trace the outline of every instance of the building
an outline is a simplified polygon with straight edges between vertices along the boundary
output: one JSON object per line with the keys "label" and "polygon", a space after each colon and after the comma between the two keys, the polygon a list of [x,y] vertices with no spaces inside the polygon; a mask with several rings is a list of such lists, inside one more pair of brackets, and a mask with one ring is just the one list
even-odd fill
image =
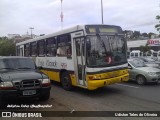
{"label": "building", "polygon": [[20,34],[8,34],[8,39],[12,39],[16,37],[18,38],[21,37]]}
{"label": "building", "polygon": [[136,40],[132,41],[134,40],[130,41],[127,41],[128,52],[132,51],[133,50],[140,50],[140,46],[145,46],[146,45],[151,46],[151,49],[155,51],[159,51],[160,49],[160,38],[156,38],[156,39],[140,40]]}
{"label": "building", "polygon": [[[28,31],[27,34],[22,35],[18,34],[8,34],[8,39],[13,40],[14,44],[15,43],[21,42],[26,40],[31,39],[31,35],[28,34]],[[35,38],[40,37],[34,34],[32,34],[32,38]]]}

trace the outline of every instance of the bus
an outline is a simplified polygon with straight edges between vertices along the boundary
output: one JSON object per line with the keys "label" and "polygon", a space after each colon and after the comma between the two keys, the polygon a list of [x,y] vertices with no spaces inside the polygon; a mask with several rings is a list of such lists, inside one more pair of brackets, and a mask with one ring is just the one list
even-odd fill
{"label": "bus", "polygon": [[140,51],[140,50],[134,50],[130,52],[130,57],[128,58],[141,57],[143,56],[143,52]]}
{"label": "bus", "polygon": [[90,90],[94,90],[100,87],[120,82],[127,81],[129,80],[127,57],[127,46],[125,38],[124,40],[124,35],[122,30],[120,26],[110,25],[100,25],[77,25],[73,27],[56,32],[52,34],[47,35],[21,42],[16,44],[16,52],[17,56],[24,56],[33,57],[38,68],[47,75],[48,75],[51,80],[55,81],[60,82],[65,90],[71,90],[72,86],[76,86]]}

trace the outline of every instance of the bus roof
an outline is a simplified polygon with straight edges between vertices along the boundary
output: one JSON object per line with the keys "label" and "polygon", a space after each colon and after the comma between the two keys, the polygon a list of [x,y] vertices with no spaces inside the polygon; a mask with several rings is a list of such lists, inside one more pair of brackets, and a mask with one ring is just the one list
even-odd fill
{"label": "bus roof", "polygon": [[63,30],[50,34],[38,37],[37,38],[31,39],[17,43],[16,46],[22,45],[30,42],[34,42],[35,41],[44,39],[49,38],[51,37],[60,35],[73,32],[77,31],[82,30],[84,29],[86,25],[93,25],[97,26],[95,25],[100,26],[111,26],[118,27],[120,26],[112,25],[98,24],[87,24],[85,25],[77,25]]}
{"label": "bus roof", "polygon": [[28,43],[29,42],[33,42],[39,40],[48,38],[59,35],[64,34],[71,32],[80,30],[84,28],[84,25],[76,25],[76,26],[65,29],[57,32],[42,36],[32,39],[27,40],[22,42],[17,43],[16,46]]}

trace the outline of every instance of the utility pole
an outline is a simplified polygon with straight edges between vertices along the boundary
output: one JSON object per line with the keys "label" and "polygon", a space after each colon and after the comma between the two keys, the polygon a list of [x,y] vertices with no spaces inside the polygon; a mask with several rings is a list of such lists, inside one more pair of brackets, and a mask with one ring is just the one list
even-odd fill
{"label": "utility pole", "polygon": [[63,11],[62,4],[63,0],[61,0],[61,16],[60,14],[61,22],[61,31],[63,28],[63,16],[64,18]]}
{"label": "utility pole", "polygon": [[31,27],[29,28],[31,31],[31,38],[33,38],[32,34],[32,30],[35,28]]}
{"label": "utility pole", "polygon": [[101,0],[101,11],[102,21],[102,25],[104,23],[103,20],[103,1]]}

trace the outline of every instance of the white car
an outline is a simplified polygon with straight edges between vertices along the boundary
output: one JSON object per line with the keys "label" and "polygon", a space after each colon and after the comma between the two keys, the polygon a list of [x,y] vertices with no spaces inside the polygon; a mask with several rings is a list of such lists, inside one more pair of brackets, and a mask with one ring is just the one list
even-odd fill
{"label": "white car", "polygon": [[154,82],[158,83],[160,80],[160,69],[152,67],[145,66],[147,65],[140,59],[136,59],[138,58],[134,59],[128,59],[128,63],[129,75],[129,80],[131,80],[135,81],[139,84],[141,85],[146,83],[147,82]]}

